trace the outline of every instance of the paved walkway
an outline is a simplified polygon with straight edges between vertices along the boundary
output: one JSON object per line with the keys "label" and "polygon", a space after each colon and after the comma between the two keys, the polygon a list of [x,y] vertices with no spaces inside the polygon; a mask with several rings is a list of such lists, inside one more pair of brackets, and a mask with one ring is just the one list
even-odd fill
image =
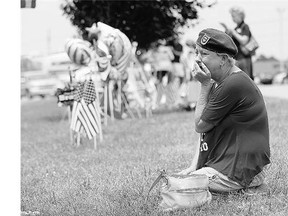
{"label": "paved walkway", "polygon": [[258,86],[262,93],[264,97],[274,97],[284,99],[288,99],[288,85],[286,84],[282,84],[284,85],[258,85]]}

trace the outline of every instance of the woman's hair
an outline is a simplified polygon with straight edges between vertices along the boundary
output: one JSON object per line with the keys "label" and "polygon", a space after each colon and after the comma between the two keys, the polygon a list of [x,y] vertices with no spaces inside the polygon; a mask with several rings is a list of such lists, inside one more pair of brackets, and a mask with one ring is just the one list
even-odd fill
{"label": "woman's hair", "polygon": [[236,6],[232,7],[229,11],[232,15],[232,13],[239,15],[242,19],[243,21],[245,18],[245,13],[243,8]]}

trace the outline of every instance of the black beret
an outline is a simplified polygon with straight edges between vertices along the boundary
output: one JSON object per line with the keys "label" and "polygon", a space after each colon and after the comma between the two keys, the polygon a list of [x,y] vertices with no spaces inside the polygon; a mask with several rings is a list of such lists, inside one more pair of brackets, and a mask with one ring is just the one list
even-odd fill
{"label": "black beret", "polygon": [[196,44],[203,48],[214,52],[221,53],[225,53],[233,57],[234,56],[236,55],[238,51],[237,47],[230,36],[224,32],[222,31],[210,28],[209,28],[202,30],[199,34]]}

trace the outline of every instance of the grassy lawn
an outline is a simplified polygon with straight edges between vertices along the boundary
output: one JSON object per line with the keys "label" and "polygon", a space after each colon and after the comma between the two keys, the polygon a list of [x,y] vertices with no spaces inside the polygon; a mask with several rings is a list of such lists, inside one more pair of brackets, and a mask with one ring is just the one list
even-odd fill
{"label": "grassy lawn", "polygon": [[57,107],[56,100],[44,100],[21,103],[21,211],[38,211],[43,215],[79,215],[83,216],[104,215],[199,215],[288,215],[288,137],[287,133],[288,123],[288,100],[267,98],[266,100],[270,123],[270,134],[272,162],[267,179],[268,188],[266,194],[258,194],[250,196],[245,194],[232,194],[213,197],[210,205],[195,209],[179,210],[172,213],[164,213],[158,210],[158,205],[161,200],[159,194],[159,185],[154,188],[147,203],[143,203],[149,188],[157,176],[159,169],[167,169],[169,173],[186,168],[191,161],[195,145],[198,141],[198,136],[194,130],[194,112],[173,112],[157,113],[151,118],[118,120],[103,129],[104,142],[98,144],[97,152],[93,150],[93,141],[84,139],[82,145],[77,148],[71,145],[69,139],[69,128],[67,116],[65,117],[66,109]]}

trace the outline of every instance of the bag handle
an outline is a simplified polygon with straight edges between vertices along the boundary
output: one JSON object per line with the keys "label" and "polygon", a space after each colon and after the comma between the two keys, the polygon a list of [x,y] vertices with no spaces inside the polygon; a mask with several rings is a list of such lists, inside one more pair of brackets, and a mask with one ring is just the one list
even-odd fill
{"label": "bag handle", "polygon": [[162,178],[166,178],[167,174],[165,170],[161,170],[159,175],[156,179],[152,184],[150,188],[146,197],[146,202],[149,196],[149,194],[151,191]]}

